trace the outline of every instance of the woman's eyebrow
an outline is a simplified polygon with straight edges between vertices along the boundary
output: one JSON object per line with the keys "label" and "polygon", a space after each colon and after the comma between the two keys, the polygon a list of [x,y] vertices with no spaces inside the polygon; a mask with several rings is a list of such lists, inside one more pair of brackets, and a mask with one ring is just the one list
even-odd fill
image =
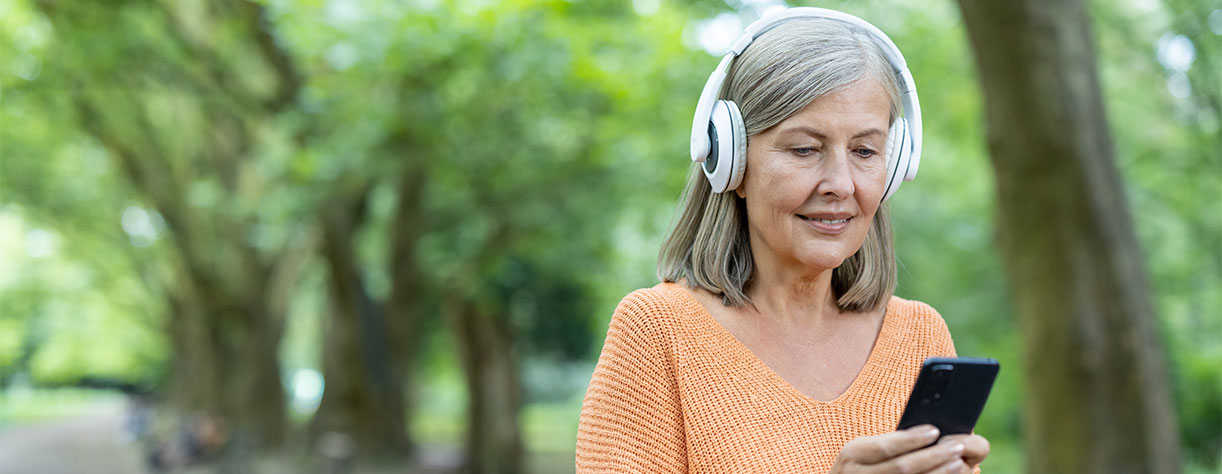
{"label": "woman's eyebrow", "polygon": [[[780,130],[779,134],[784,135],[794,133],[802,133],[820,139],[827,139],[826,135],[812,127],[801,125],[791,127]],[[852,136],[853,139],[874,135],[885,135],[886,132],[878,128],[869,128],[858,133]]]}
{"label": "woman's eyebrow", "polygon": [[885,135],[884,131],[877,128],[871,128],[858,133],[851,138],[855,138],[854,139],[858,138],[877,134],[881,135]]}
{"label": "woman's eyebrow", "polygon": [[808,126],[798,125],[780,130],[779,134],[784,135],[794,133],[801,133],[820,139],[825,139],[826,135],[814,128]]}

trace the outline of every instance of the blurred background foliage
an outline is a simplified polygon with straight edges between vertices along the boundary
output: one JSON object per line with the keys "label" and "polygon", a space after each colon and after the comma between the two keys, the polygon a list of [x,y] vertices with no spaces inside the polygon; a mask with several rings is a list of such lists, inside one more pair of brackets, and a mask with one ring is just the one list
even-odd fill
{"label": "blurred background foliage", "polygon": [[[779,2],[740,1],[464,1],[422,0],[112,1],[0,0],[0,432],[12,436],[44,420],[114,406],[116,390],[149,401],[160,421],[136,443],[150,453],[180,424],[201,414],[224,422],[224,459],[236,452],[278,452],[282,465],[318,467],[319,459],[351,456],[442,470],[463,466],[473,472],[571,472],[577,414],[613,308],[623,294],[655,283],[654,260],[688,167],[686,139],[696,95],[720,53],[745,25]],[[1222,7],[1210,0],[1094,0],[1090,4],[1113,138],[1148,268],[1172,370],[1183,450],[1189,471],[1217,472],[1222,444],[1222,58]],[[961,21],[953,2],[812,1],[861,16],[887,32],[903,50],[920,89],[926,134],[921,174],[891,203],[901,264],[898,295],[928,302],[944,314],[962,355],[995,356],[1005,368],[977,430],[994,442],[987,472],[1022,472],[1020,343],[994,243],[992,175],[985,149],[980,93]]]}

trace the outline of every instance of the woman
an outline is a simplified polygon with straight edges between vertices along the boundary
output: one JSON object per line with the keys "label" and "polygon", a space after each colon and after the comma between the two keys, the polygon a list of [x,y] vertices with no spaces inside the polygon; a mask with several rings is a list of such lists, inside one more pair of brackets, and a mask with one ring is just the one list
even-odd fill
{"label": "woman", "polygon": [[838,12],[803,8],[769,16],[752,25],[710,79],[697,109],[693,135],[693,171],[685,191],[678,223],[662,245],[658,271],[663,283],[628,295],[617,308],[583,406],[577,442],[578,472],[970,472],[988,453],[988,442],[977,434],[940,437],[930,425],[894,431],[923,359],[955,354],[944,320],[928,305],[893,296],[896,274],[888,214],[882,204],[902,179],[914,177],[919,151],[919,105],[902,57],[886,37],[863,21]]}

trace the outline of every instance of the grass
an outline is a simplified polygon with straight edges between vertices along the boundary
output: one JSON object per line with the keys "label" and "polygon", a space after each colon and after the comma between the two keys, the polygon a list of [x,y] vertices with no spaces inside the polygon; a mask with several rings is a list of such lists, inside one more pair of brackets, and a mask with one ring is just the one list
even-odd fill
{"label": "grass", "polygon": [[116,392],[71,388],[49,389],[32,389],[20,388],[0,391],[0,429],[8,429],[15,425],[32,423],[42,421],[107,413],[121,413],[126,405],[125,395]]}

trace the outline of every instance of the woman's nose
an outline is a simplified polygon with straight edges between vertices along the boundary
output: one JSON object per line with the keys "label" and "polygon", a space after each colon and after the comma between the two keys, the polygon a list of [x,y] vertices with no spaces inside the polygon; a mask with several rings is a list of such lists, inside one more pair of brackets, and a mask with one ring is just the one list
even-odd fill
{"label": "woman's nose", "polygon": [[843,199],[850,197],[854,191],[854,185],[847,151],[841,150],[826,156],[816,169],[818,182],[815,190],[817,194]]}

